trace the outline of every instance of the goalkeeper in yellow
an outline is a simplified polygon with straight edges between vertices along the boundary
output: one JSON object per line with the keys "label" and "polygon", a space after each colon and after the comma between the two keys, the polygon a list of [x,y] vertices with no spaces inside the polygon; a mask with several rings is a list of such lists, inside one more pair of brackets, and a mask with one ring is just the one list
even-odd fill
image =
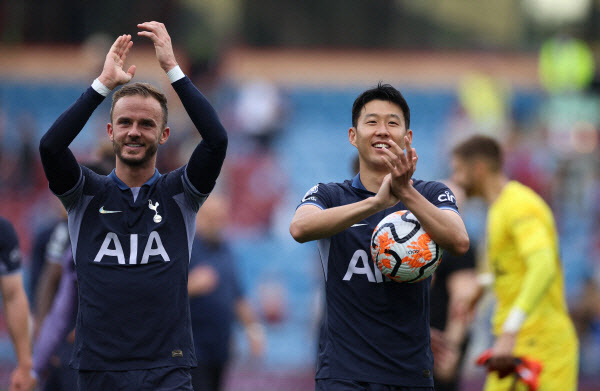
{"label": "goalkeeper in yellow", "polygon": [[[452,164],[454,181],[463,188],[468,196],[481,196],[489,205],[487,220],[487,258],[494,277],[493,287],[496,298],[496,307],[492,322],[495,341],[485,362],[489,372],[485,387],[486,391],[514,390],[561,391],[575,391],[577,387],[578,361],[578,342],[575,330],[567,311],[559,253],[558,237],[552,213],[547,204],[531,189],[515,181],[509,180],[502,170],[503,157],[500,145],[493,138],[475,135],[453,148]],[[519,377],[515,365],[515,358],[525,358],[539,362],[542,368],[539,378],[534,379],[534,385]]]}

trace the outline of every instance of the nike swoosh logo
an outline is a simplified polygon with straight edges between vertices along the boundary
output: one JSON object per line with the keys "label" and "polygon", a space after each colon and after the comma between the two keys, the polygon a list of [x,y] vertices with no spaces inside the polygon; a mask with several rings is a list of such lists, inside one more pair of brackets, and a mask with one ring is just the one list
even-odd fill
{"label": "nike swoosh logo", "polygon": [[100,213],[103,214],[119,213],[123,211],[117,211],[105,210],[103,205],[99,210]]}
{"label": "nike swoosh logo", "polygon": [[358,224],[354,224],[350,227],[355,227],[367,225],[366,223],[356,223]]}

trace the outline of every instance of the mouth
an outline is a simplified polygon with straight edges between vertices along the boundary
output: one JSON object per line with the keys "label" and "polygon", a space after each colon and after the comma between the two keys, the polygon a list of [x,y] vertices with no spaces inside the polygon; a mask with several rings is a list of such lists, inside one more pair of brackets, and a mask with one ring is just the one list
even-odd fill
{"label": "mouth", "polygon": [[389,149],[390,147],[390,145],[386,143],[380,143],[382,142],[374,144],[372,146],[377,149]]}

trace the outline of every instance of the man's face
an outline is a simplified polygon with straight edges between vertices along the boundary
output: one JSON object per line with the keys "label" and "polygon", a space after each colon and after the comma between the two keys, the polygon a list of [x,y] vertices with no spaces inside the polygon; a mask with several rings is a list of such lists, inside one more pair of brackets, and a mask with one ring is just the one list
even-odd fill
{"label": "man's face", "polygon": [[475,168],[473,163],[463,158],[454,155],[451,162],[452,168],[452,173],[451,180],[464,190],[466,196],[471,197],[479,195],[476,187]]}
{"label": "man's face", "polygon": [[350,128],[349,133],[350,142],[358,149],[360,159],[362,164],[381,169],[386,167],[382,159],[383,150],[390,147],[389,140],[393,140],[397,144],[403,149],[405,148],[404,136],[407,135],[412,141],[412,131],[406,129],[404,116],[400,107],[392,102],[380,100],[372,100],[366,104],[362,109],[355,128]]}
{"label": "man's face", "polygon": [[113,148],[118,159],[129,166],[141,166],[155,158],[158,146],[166,142],[169,134],[169,128],[163,128],[163,114],[160,104],[155,98],[138,95],[120,97],[114,106],[112,122],[108,124],[107,128],[109,136],[113,144]]}

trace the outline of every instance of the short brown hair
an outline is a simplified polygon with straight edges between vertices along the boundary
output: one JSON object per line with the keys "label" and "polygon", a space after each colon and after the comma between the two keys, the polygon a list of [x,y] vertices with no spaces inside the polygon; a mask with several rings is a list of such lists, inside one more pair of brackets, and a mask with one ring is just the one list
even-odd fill
{"label": "short brown hair", "polygon": [[157,100],[162,108],[163,118],[162,128],[166,128],[168,117],[167,100],[166,96],[151,84],[147,83],[138,82],[125,85],[113,94],[110,115],[111,122],[112,122],[113,112],[116,103],[121,97],[139,95],[145,97],[151,97]]}
{"label": "short brown hair", "polygon": [[482,135],[475,135],[456,145],[453,149],[453,155],[466,160],[471,160],[479,158],[486,160],[493,171],[499,171],[502,169],[503,161],[503,155],[501,146],[496,140],[488,136]]}

